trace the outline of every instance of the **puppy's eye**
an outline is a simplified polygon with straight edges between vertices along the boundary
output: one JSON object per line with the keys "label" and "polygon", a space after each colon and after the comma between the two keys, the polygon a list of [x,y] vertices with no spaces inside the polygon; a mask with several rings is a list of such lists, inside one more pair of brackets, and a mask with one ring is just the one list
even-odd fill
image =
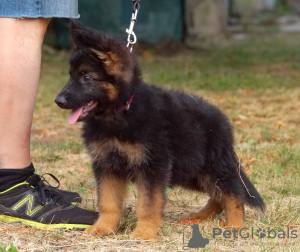
{"label": "puppy's eye", "polygon": [[91,78],[89,77],[91,76],[85,75],[83,77],[83,81],[85,82],[89,82]]}

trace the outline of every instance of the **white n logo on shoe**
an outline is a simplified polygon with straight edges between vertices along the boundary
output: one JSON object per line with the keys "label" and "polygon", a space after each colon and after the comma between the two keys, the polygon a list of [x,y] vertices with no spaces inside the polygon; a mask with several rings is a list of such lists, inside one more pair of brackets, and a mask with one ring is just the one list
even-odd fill
{"label": "white n logo on shoe", "polygon": [[45,206],[47,205],[47,203],[44,205],[39,205],[35,208],[33,210],[33,200],[34,196],[30,194],[29,194],[14,206],[13,207],[12,209],[15,210],[19,209],[21,207],[25,204],[27,205],[27,213],[25,213],[29,216],[31,216],[40,210]]}

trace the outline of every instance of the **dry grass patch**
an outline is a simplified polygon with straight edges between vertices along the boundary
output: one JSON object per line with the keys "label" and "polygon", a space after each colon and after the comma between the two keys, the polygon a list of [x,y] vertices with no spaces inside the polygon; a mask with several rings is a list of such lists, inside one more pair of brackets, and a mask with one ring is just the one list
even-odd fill
{"label": "dry grass patch", "polygon": [[[299,251],[300,247],[300,165],[300,116],[300,91],[299,82],[300,78],[299,69],[296,63],[300,61],[299,56],[292,54],[293,48],[298,48],[298,36],[293,42],[280,36],[256,42],[258,54],[253,49],[255,41],[248,42],[249,48],[246,42],[232,47],[218,48],[214,51],[178,54],[171,57],[162,57],[154,53],[153,57],[141,59],[147,81],[170,87],[174,81],[174,86],[203,97],[223,110],[229,117],[235,129],[236,151],[248,175],[264,198],[267,207],[265,215],[246,207],[246,224],[248,228],[255,228],[254,237],[250,239],[217,237],[213,239],[213,228],[223,227],[225,215],[221,214],[217,219],[205,221],[199,224],[202,236],[211,240],[202,251]],[[88,154],[81,144],[80,133],[80,123],[72,126],[67,125],[67,114],[56,107],[53,101],[56,95],[68,79],[67,70],[67,53],[61,52],[53,55],[45,54],[40,88],[34,118],[32,133],[32,159],[39,174],[52,173],[60,179],[62,189],[78,191],[83,198],[82,207],[96,211],[96,191]],[[185,227],[179,223],[188,213],[196,211],[206,204],[207,196],[177,188],[167,190],[168,202],[165,209],[164,223],[160,231],[158,240],[154,242],[132,240],[129,236],[136,224],[136,216],[135,212],[136,194],[135,188],[131,185],[129,195],[119,229],[114,236],[101,238],[90,237],[79,231],[43,230],[28,228],[15,224],[0,223],[0,251],[5,251],[11,242],[19,251],[182,251],[183,244],[182,235],[178,232]],[[298,235],[297,239],[287,238],[260,238],[256,236],[258,228],[275,230],[276,232],[294,230]],[[184,74],[184,78],[178,79],[179,74]],[[259,81],[259,83],[248,84],[252,81]],[[272,47],[271,39],[276,41]],[[208,83],[217,83],[211,87]],[[266,59],[260,53],[265,53]],[[187,233],[192,230],[187,227]],[[221,78],[223,82],[216,82]]]}

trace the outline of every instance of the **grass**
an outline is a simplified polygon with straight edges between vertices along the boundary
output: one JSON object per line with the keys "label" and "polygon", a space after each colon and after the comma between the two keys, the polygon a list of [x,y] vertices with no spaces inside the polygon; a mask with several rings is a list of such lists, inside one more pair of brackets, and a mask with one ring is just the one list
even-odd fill
{"label": "grass", "polygon": [[[276,40],[270,39],[270,35],[255,40],[251,39],[219,48],[199,48],[198,52],[192,51],[183,55],[177,54],[170,57],[160,57],[156,55],[152,57],[151,53],[147,60],[143,62],[143,69],[147,69],[145,77],[154,83],[163,86],[190,89],[200,89],[211,90],[215,92],[220,92],[228,90],[233,91],[237,89],[243,89],[247,88],[254,89],[278,88],[283,86],[290,89],[299,86],[297,75],[300,68],[300,48],[295,43],[288,41],[285,34],[276,36]],[[172,63],[170,65],[170,58]]]}
{"label": "grass", "polygon": [[[142,65],[144,80],[168,88],[177,88],[203,97],[223,110],[228,116],[235,130],[236,151],[248,175],[263,197],[267,206],[265,215],[246,207],[246,223],[248,228],[254,227],[254,238],[244,239],[227,239],[222,236],[212,239],[212,228],[223,227],[225,215],[221,214],[216,220],[205,221],[200,224],[200,231],[204,237],[210,239],[209,244],[202,251],[299,251],[300,247],[300,144],[300,109],[300,50],[299,43],[300,35],[292,35],[268,33],[267,35],[253,34],[247,39],[242,41],[231,41],[218,46],[200,46],[196,50],[182,49],[177,51],[159,50],[155,48],[140,51],[139,61]],[[57,52],[45,49],[42,68],[41,83],[38,94],[31,138],[32,146],[32,158],[39,174],[50,172],[59,178],[63,189],[78,191],[83,197],[82,207],[96,211],[96,192],[89,157],[81,144],[80,133],[80,124],[67,125],[67,115],[54,104],[55,96],[68,80],[67,52]],[[167,190],[168,202],[165,209],[164,224],[161,229],[158,241],[150,242],[131,240],[129,235],[136,225],[135,205],[136,199],[135,189],[131,185],[125,211],[115,237],[96,238],[87,236],[78,231],[44,230],[25,228],[17,224],[11,226],[0,222],[0,251],[5,251],[11,242],[19,251],[183,251],[182,234],[177,233],[185,226],[180,225],[180,220],[189,212],[196,211],[207,202],[207,196],[177,188]],[[274,229],[278,234],[280,230],[287,231],[288,227],[298,233],[298,238],[258,238],[256,229]]]}

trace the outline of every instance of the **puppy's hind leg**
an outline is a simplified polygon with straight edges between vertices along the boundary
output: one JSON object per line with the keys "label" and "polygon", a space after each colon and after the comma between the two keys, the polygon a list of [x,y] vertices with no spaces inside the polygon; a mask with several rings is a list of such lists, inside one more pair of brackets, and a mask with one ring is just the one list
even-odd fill
{"label": "puppy's hind leg", "polygon": [[157,238],[157,235],[162,222],[162,215],[165,199],[164,190],[160,188],[147,188],[147,185],[142,183],[138,183],[138,192],[137,211],[137,215],[138,219],[137,226],[135,230],[132,234],[132,238],[138,238],[146,240],[155,239]]}
{"label": "puppy's hind leg", "polygon": [[211,198],[210,198],[206,205],[198,212],[196,213],[192,213],[187,217],[190,219],[198,219],[205,220],[210,218],[211,219],[215,218],[217,215],[221,213],[223,209],[221,205],[222,204],[220,204]]}
{"label": "puppy's hind leg", "polygon": [[245,226],[244,221],[244,206],[243,202],[239,199],[235,197],[231,196],[224,196],[223,201],[225,209],[227,221],[227,225],[226,227],[227,229],[231,229],[235,228],[236,229],[240,229],[244,227]]}

